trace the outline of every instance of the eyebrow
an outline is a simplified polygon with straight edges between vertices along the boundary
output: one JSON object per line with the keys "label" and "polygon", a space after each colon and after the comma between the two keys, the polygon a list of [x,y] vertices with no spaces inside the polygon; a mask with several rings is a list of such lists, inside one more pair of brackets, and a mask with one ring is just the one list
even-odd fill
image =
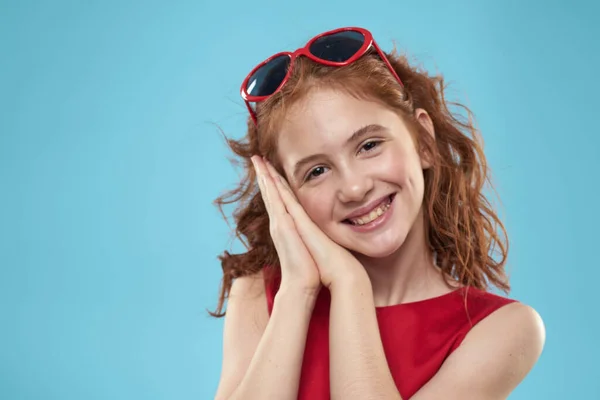
{"label": "eyebrow", "polygon": [[[352,143],[360,140],[366,136],[372,134],[376,132],[386,131],[388,129],[378,124],[369,124],[357,130],[346,140],[345,145],[346,146]],[[303,158],[296,163],[293,170],[293,175],[295,179],[296,179],[300,171],[305,165],[313,162],[320,158],[324,157],[324,154],[314,154],[307,157]]]}

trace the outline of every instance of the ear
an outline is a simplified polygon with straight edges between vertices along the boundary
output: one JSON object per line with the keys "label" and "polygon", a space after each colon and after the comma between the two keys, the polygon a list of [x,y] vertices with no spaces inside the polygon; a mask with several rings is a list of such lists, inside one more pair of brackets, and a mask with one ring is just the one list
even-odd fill
{"label": "ear", "polygon": [[[427,132],[435,139],[435,131],[433,122],[427,111],[421,108],[417,108],[415,111],[414,116],[418,122],[424,129]],[[431,167],[432,163],[430,158],[428,156],[430,155],[421,152],[420,156],[421,160],[421,164],[423,169],[427,169]]]}

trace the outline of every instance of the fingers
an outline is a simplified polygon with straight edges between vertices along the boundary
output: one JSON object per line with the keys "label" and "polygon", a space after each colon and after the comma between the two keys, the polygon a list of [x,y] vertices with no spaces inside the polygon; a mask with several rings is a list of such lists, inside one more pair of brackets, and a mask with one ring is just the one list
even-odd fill
{"label": "fingers", "polygon": [[275,169],[270,163],[266,162],[265,164],[268,171],[273,179],[278,190],[278,194],[282,201],[287,211],[292,217],[299,233],[307,245],[308,244],[324,240],[326,236],[313,222],[297,199],[293,192],[285,180]]}
{"label": "fingers", "polygon": [[275,169],[271,164],[267,162],[266,165],[269,172],[274,181],[279,194],[282,201],[287,210],[294,218],[296,221],[296,218],[309,218],[305,211],[299,203],[295,195],[289,186],[287,182]]}
{"label": "fingers", "polygon": [[261,173],[261,169],[257,164],[255,157],[251,157],[251,160],[255,169],[257,182],[261,193],[262,198],[268,213],[271,214],[271,210],[270,203],[268,196],[268,194],[264,177],[264,173]]}
{"label": "fingers", "polygon": [[[298,276],[301,282],[305,277],[315,273],[317,267],[309,251],[303,241],[297,229],[295,221],[292,215],[288,213],[280,193],[283,189],[279,189],[276,183],[277,178],[272,176],[265,162],[259,156],[253,156],[252,161],[257,172],[257,176],[262,195],[265,201],[269,218],[271,237],[275,246],[282,268],[282,274],[290,279]],[[316,268],[312,272],[307,268]]]}
{"label": "fingers", "polygon": [[277,184],[281,184],[291,195],[295,197],[293,194],[293,192],[289,186],[286,180],[281,176],[270,162],[266,161],[265,163],[267,170],[276,183]]}
{"label": "fingers", "polygon": [[251,159],[257,174],[257,179],[261,194],[269,215],[272,219],[277,216],[282,217],[286,212],[285,207],[273,180],[270,175],[264,162],[259,156],[253,156]]}

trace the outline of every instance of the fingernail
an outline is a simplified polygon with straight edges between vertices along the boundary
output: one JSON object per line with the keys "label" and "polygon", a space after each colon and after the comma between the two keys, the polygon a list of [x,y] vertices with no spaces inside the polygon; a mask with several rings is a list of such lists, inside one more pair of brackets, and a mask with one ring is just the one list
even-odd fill
{"label": "fingernail", "polygon": [[259,171],[259,167],[257,163],[256,156],[252,156],[254,157],[251,157],[251,160],[255,169],[255,170]]}

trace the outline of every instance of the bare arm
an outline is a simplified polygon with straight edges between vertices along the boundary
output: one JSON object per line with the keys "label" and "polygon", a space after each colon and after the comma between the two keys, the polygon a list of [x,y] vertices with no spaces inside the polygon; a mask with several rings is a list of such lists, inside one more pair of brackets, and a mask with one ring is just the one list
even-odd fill
{"label": "bare arm", "polygon": [[[472,328],[460,347],[446,360],[436,375],[413,396],[413,400],[452,399],[504,400],[524,378],[532,368],[541,354],[545,339],[545,330],[540,317],[533,309],[520,303],[513,303],[499,309]],[[333,288],[330,321],[330,355],[332,399],[356,398],[365,399],[401,399],[393,381],[385,356],[378,328],[371,288],[362,279]]]}
{"label": "bare arm", "polygon": [[329,340],[330,344],[330,363],[331,399],[401,399],[388,366],[380,336],[371,286],[367,277],[362,279],[349,279],[331,288],[331,302]]}
{"label": "bare arm", "polygon": [[527,375],[541,355],[545,341],[545,327],[538,313],[532,308],[521,303],[514,303],[504,306],[494,312],[479,323],[469,332],[460,347],[450,355],[436,375],[413,396],[413,400],[443,399],[453,400],[469,398],[481,400],[505,400]]}
{"label": "bare arm", "polygon": [[281,288],[275,298],[272,314],[269,318],[262,274],[258,274],[252,277],[239,278],[234,282],[228,303],[224,329],[223,358],[222,374],[216,396],[217,400],[288,399],[297,399],[300,374],[308,327],[315,300],[315,296],[290,288]]}

